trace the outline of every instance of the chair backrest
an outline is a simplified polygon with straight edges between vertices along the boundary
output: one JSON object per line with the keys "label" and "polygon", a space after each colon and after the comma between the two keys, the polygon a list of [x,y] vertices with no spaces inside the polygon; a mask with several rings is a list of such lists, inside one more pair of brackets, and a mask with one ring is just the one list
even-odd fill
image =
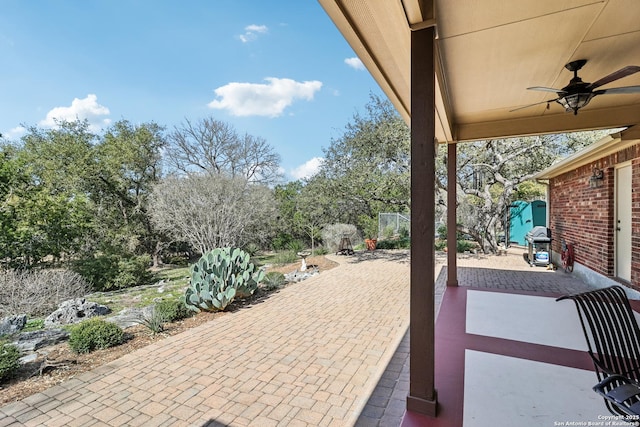
{"label": "chair backrest", "polygon": [[575,302],[588,346],[588,351],[594,362],[599,380],[613,374],[620,374],[640,382],[640,330],[624,289],[618,285],[606,288],[562,297],[557,300],[571,299]]}

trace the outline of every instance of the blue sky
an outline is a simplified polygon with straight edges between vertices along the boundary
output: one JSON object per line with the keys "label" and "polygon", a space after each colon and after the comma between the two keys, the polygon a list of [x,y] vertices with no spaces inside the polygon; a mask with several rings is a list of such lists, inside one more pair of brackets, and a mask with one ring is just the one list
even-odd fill
{"label": "blue sky", "polygon": [[0,0],[0,131],[8,140],[17,140],[24,131],[20,125],[55,126],[54,118],[87,118],[96,131],[122,118],[137,123],[153,121],[170,129],[187,119],[193,121],[210,116],[232,124],[238,132],[265,138],[281,156],[286,181],[309,173],[333,138],[339,137],[356,111],[363,111],[371,93],[383,94],[319,4],[314,0],[31,0]]}

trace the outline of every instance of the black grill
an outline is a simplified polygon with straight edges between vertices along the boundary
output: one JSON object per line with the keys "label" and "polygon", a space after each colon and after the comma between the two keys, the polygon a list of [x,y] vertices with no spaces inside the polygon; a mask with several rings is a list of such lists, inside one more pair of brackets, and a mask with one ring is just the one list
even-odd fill
{"label": "black grill", "polygon": [[551,242],[551,231],[549,228],[542,226],[537,226],[532,228],[532,230],[525,235],[525,239],[531,244],[536,243],[547,243]]}
{"label": "black grill", "polygon": [[548,266],[551,262],[552,258],[551,249],[551,231],[549,228],[542,226],[536,226],[524,236],[528,243],[528,259],[531,266],[537,265],[540,266]]}

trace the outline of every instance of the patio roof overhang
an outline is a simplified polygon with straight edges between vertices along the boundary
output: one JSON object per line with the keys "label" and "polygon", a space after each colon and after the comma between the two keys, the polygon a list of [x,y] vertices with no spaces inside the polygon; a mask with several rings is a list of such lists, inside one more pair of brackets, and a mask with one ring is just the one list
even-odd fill
{"label": "patio roof overhang", "polygon": [[[432,142],[453,143],[447,154],[448,181],[456,180],[456,142],[597,129],[632,127],[640,122],[640,94],[598,95],[576,115],[566,112],[556,102],[544,102],[556,98],[558,94],[525,89],[534,86],[564,88],[573,76],[563,65],[576,60],[588,60],[578,75],[586,82],[594,82],[628,65],[640,65],[640,3],[636,0],[526,0],[511,2],[495,0],[318,0],[380,86],[411,128],[411,197],[413,208],[411,235],[411,262],[410,331],[410,389],[406,404],[409,411],[436,416],[439,406],[434,378],[434,247],[435,163]],[[454,185],[448,196],[447,224],[456,224],[456,195]],[[455,251],[449,251],[447,286],[457,286]],[[640,85],[640,72],[600,88]],[[456,227],[448,227],[448,241],[456,240]]]}
{"label": "patio roof overhang", "polygon": [[[495,0],[453,1],[427,0],[383,0],[369,1],[347,0],[318,0],[386,94],[408,123],[411,116],[410,96],[411,32],[432,26],[437,28],[435,69],[436,75],[436,136],[439,142],[454,142],[537,134],[632,126],[640,121],[640,94],[604,95],[595,98],[576,115],[567,112],[555,102],[548,108],[544,101],[557,97],[553,93],[525,90],[532,86],[563,88],[573,75],[563,66],[572,60],[583,59],[589,61],[578,74],[586,82],[593,82],[627,65],[640,65],[640,3],[635,0],[533,0],[510,2]],[[603,87],[640,86],[640,72]],[[542,104],[512,112],[511,110],[538,102]]]}

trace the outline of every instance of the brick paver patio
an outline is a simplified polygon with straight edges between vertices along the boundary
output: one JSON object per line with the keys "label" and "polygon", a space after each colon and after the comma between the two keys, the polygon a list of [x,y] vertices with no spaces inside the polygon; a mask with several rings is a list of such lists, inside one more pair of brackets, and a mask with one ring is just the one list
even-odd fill
{"label": "brick paver patio", "polygon": [[[341,266],[284,289],[261,302],[159,342],[23,400],[0,407],[0,426],[111,426],[115,425],[174,426],[397,426],[401,423],[408,387],[409,258],[407,251],[395,252],[377,251],[373,253],[360,253],[355,257],[333,257]],[[585,290],[590,287],[570,275],[527,265],[522,258],[522,249],[514,248],[505,256],[461,255],[458,261],[460,286],[467,286],[563,293]],[[436,312],[446,287],[445,257],[437,258]]]}
{"label": "brick paver patio", "polygon": [[33,426],[98,426],[102,425],[187,426],[253,425],[258,426],[346,426],[354,424],[408,327],[409,309],[409,266],[407,253],[387,255],[379,251],[353,258],[338,258],[342,265],[303,282],[289,286],[264,301],[166,339],[42,392],[0,408],[0,426],[18,425]]}

